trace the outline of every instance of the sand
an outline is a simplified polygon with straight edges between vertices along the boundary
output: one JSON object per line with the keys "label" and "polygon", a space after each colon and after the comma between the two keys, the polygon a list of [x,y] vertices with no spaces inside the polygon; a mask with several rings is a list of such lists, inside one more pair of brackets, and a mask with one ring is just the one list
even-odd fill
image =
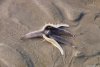
{"label": "sand", "polygon": [[[100,67],[100,0],[0,0],[0,67]],[[47,23],[58,24],[69,24],[70,26],[70,28],[69,28],[76,36],[74,39],[73,37],[71,41],[75,46],[79,47],[77,49],[82,53],[74,57],[75,50],[72,48],[66,45],[61,45],[65,53],[65,54],[63,57],[60,53],[57,48],[56,48],[49,43],[45,41],[41,38],[36,39],[22,40],[20,38],[27,33],[33,31],[40,29]]]}

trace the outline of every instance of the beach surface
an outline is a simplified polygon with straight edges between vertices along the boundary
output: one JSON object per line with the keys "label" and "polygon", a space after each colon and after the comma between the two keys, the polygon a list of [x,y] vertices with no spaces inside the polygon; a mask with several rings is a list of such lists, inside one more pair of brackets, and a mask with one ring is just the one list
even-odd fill
{"label": "beach surface", "polygon": [[[100,67],[100,0],[0,0],[0,67]],[[25,40],[21,40],[20,38],[27,33],[29,33],[29,32],[41,29],[45,24],[49,24],[47,23],[56,24],[66,24],[70,25],[70,28],[69,28],[72,33],[75,34],[75,37],[71,39],[67,39],[74,45],[77,46],[77,50],[81,52],[80,53],[76,55],[75,54],[76,50],[69,46],[68,47],[69,43],[65,45],[61,45],[63,49],[65,54],[62,56],[58,49],[54,47],[54,46],[43,39],[41,38],[37,38]]]}

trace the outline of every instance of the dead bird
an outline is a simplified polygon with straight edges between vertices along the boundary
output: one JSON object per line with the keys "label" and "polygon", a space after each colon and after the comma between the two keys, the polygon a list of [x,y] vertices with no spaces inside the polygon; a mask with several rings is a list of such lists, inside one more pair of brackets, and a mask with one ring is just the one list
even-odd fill
{"label": "dead bird", "polygon": [[67,44],[67,42],[62,36],[62,35],[70,37],[73,37],[73,34],[70,32],[66,30],[65,29],[65,28],[69,28],[69,25],[65,24],[54,25],[52,24],[46,24],[43,28],[37,31],[30,32],[24,35],[21,39],[25,39],[38,38],[44,38],[44,39],[52,44],[59,49],[62,55],[64,55],[64,52],[62,48],[59,44],[62,43],[63,44]]}

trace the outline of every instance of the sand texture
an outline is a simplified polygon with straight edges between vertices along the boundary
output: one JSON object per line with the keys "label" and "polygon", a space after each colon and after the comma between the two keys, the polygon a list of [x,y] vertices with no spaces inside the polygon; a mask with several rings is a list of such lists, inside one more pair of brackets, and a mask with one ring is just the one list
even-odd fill
{"label": "sand texture", "polygon": [[[100,67],[100,0],[0,0],[0,67]],[[77,55],[75,54],[76,50],[69,46],[66,46],[70,44],[69,43],[65,45],[61,45],[65,53],[66,54],[62,56],[58,49],[46,41],[45,42],[42,38],[38,38],[26,40],[21,40],[20,38],[27,33],[33,31],[40,29],[47,23],[58,24],[69,24],[70,26],[69,30],[73,32],[72,33],[76,35],[75,38],[69,39],[69,41],[73,43],[73,45],[77,46],[78,51],[80,51],[81,52]]]}

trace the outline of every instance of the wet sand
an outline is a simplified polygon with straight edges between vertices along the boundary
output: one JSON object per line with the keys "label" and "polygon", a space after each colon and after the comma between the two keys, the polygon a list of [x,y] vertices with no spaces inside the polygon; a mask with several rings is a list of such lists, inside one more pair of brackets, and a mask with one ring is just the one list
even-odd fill
{"label": "wet sand", "polygon": [[[100,67],[100,0],[0,0],[0,67]],[[42,28],[46,23],[59,24],[68,24],[70,25],[70,29],[76,36],[76,37],[72,39],[72,41],[73,45],[77,46],[79,51],[83,52],[81,53],[83,54],[75,57],[73,55],[74,49],[66,45],[68,45],[69,44],[63,45],[62,44],[63,51],[64,49],[65,55],[63,56],[61,55],[57,48],[56,48],[49,43],[45,41],[41,38],[36,39],[22,40],[20,38],[27,33],[31,31],[34,31]]]}

